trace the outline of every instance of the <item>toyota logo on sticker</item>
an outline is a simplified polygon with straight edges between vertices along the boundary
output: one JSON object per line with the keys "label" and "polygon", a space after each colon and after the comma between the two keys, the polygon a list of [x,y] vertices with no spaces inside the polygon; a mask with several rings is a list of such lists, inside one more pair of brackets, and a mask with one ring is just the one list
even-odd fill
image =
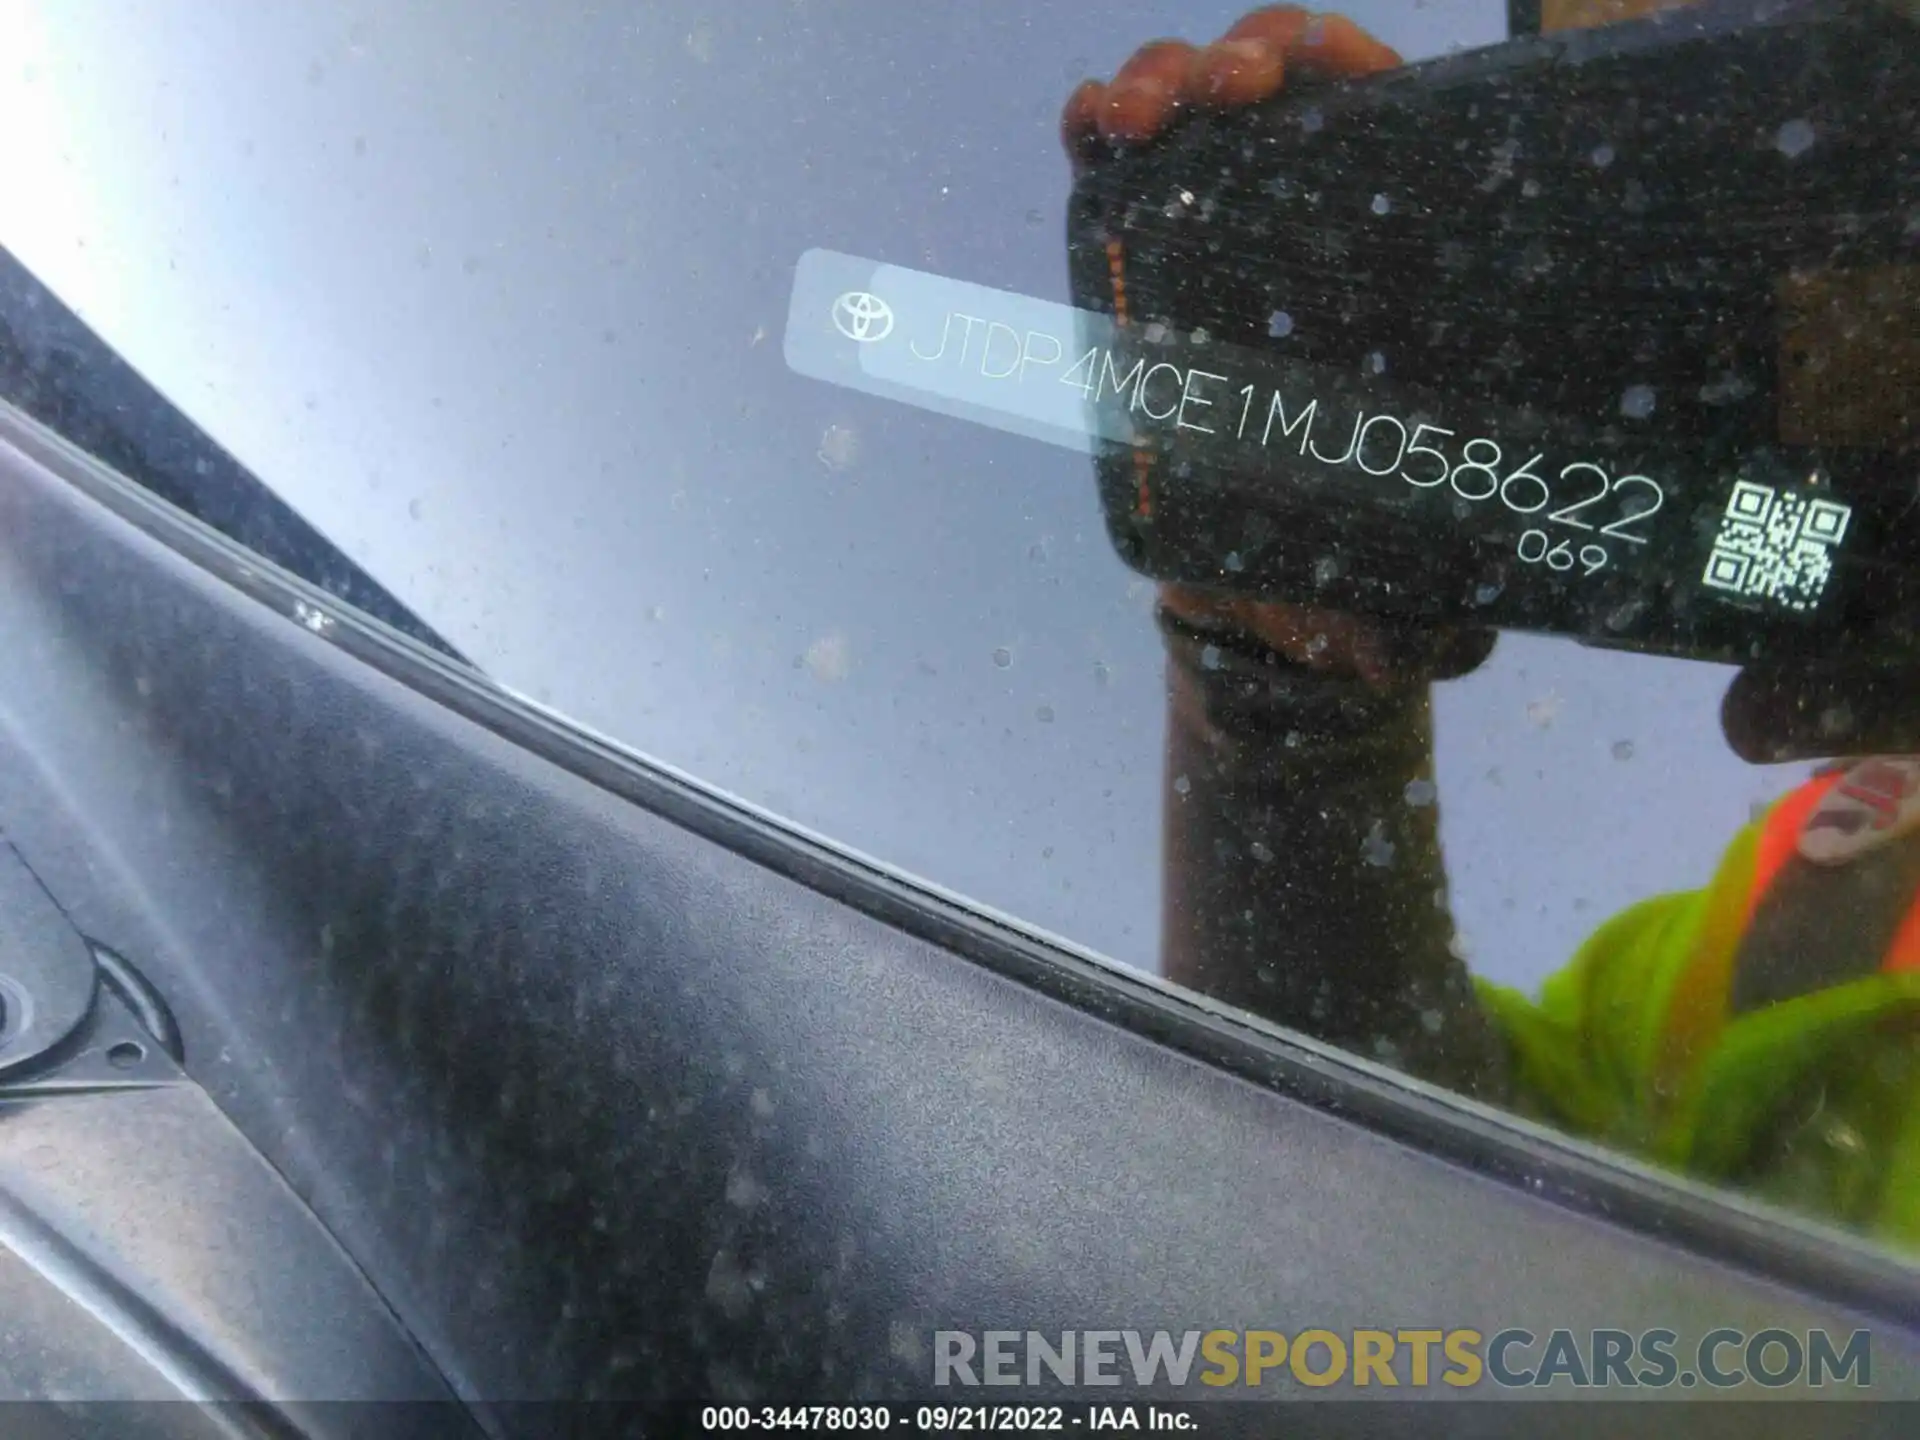
{"label": "toyota logo on sticker", "polygon": [[836,299],[832,308],[833,323],[842,335],[859,344],[874,343],[885,339],[894,328],[894,317],[891,307],[879,297],[867,292],[847,292]]}

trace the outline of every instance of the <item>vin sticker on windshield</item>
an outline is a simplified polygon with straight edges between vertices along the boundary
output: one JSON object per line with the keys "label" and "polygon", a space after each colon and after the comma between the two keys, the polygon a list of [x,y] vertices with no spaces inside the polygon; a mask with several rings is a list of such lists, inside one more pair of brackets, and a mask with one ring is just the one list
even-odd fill
{"label": "vin sticker on windshield", "polygon": [[1134,438],[1124,413],[1097,415],[1076,383],[1058,384],[1078,358],[1095,351],[1111,355],[1112,319],[1096,312],[822,249],[805,252],[797,268],[784,343],[787,365],[800,374],[1089,454],[1099,440],[1130,443]]}

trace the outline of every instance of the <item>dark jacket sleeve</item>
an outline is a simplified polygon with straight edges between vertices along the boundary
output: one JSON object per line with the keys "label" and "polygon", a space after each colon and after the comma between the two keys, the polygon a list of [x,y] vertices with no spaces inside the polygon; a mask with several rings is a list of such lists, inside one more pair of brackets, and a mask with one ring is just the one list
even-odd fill
{"label": "dark jacket sleeve", "polygon": [[1164,952],[1168,978],[1272,1021],[1457,1089],[1497,1100],[1503,1088],[1503,1047],[1454,948],[1438,835],[1428,683],[1423,679],[1385,688],[1291,664],[1262,646],[1190,627],[1162,613],[1169,654],[1170,717],[1165,799]]}

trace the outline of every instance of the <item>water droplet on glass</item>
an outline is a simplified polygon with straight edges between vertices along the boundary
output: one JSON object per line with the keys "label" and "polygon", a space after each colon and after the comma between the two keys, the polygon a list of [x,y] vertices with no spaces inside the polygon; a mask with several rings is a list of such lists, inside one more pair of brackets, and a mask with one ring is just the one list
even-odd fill
{"label": "water droplet on glass", "polygon": [[1379,351],[1372,351],[1365,358],[1365,367],[1369,374],[1378,375],[1384,374],[1386,367],[1386,361],[1383,353]]}
{"label": "water droplet on glass", "polygon": [[820,462],[829,470],[842,471],[853,465],[858,459],[860,446],[857,432],[849,426],[834,424],[828,426],[824,432],[817,454]]}
{"label": "water droplet on glass", "polygon": [[1726,372],[1719,377],[1701,386],[1697,396],[1703,404],[1718,405],[1736,402],[1752,394],[1755,388],[1752,382],[1733,372]]}
{"label": "water droplet on glass", "polygon": [[1270,316],[1268,331],[1271,338],[1284,338],[1292,333],[1294,326],[1293,318],[1286,311],[1276,311]]}
{"label": "water droplet on glass", "polygon": [[1654,389],[1646,384],[1630,385],[1622,394],[1620,404],[1620,414],[1631,419],[1645,419],[1654,412],[1656,400]]}
{"label": "water droplet on glass", "polygon": [[1780,153],[1789,158],[1797,158],[1808,150],[1815,142],[1815,132],[1813,126],[1803,118],[1796,118],[1783,124],[1777,132],[1775,144]]}
{"label": "water droplet on glass", "polygon": [[1300,123],[1303,129],[1309,133],[1316,133],[1324,127],[1324,115],[1318,107],[1309,107],[1300,114]]}
{"label": "water droplet on glass", "polygon": [[1523,196],[1530,199],[1538,197],[1541,193],[1542,187],[1537,180],[1529,178],[1522,183],[1521,191]]}
{"label": "water droplet on glass", "polygon": [[1384,193],[1376,193],[1372,199],[1370,207],[1373,214],[1377,216],[1385,216],[1391,212],[1391,201]]}
{"label": "water droplet on glass", "polygon": [[1314,563],[1312,572],[1316,584],[1322,586],[1330,583],[1343,573],[1344,568],[1338,557],[1328,556],[1321,556]]}
{"label": "water droplet on glass", "polygon": [[805,667],[816,679],[827,682],[844,681],[851,669],[850,643],[845,635],[835,633],[821,636],[809,646],[802,657]]}
{"label": "water droplet on glass", "polygon": [[1624,602],[1610,611],[1603,619],[1607,628],[1616,633],[1623,633],[1637,622],[1647,607],[1643,601],[1637,599]]}
{"label": "water droplet on glass", "polygon": [[1052,724],[1055,718],[1055,713],[1052,707],[1047,705],[1041,705],[1035,709],[1035,717],[1038,722],[1044,724]]}
{"label": "water droplet on glass", "polygon": [[1404,799],[1410,807],[1423,808],[1433,804],[1437,796],[1437,787],[1431,779],[1417,778],[1408,783],[1404,790]]}
{"label": "water droplet on glass", "polygon": [[1605,168],[1611,165],[1616,157],[1613,147],[1607,144],[1602,144],[1595,147],[1590,154],[1591,163],[1598,168]]}
{"label": "water droplet on glass", "polygon": [[1616,761],[1626,761],[1633,758],[1635,751],[1634,743],[1630,740],[1621,740],[1613,743],[1611,747],[1611,754]]}
{"label": "water droplet on glass", "polygon": [[1005,669],[1011,666],[1013,657],[1010,650],[1005,647],[998,647],[992,653],[992,662],[998,668]]}
{"label": "water droplet on glass", "polygon": [[1829,1117],[1822,1125],[1822,1137],[1826,1144],[1836,1149],[1856,1154],[1866,1151],[1866,1142],[1858,1130],[1846,1122],[1836,1117]]}
{"label": "water droplet on glass", "polygon": [[1112,673],[1111,669],[1105,662],[1095,661],[1093,668],[1093,676],[1096,686],[1104,687],[1111,683]]}
{"label": "water droplet on glass", "polygon": [[1189,777],[1183,774],[1173,780],[1173,788],[1176,793],[1183,796],[1189,793],[1191,789],[1191,783]]}
{"label": "water droplet on glass", "polygon": [[1478,586],[1474,593],[1474,603],[1482,606],[1490,604],[1499,597],[1503,589],[1501,585],[1493,583],[1485,583]]}
{"label": "water droplet on glass", "polygon": [[728,1248],[722,1248],[712,1259],[704,1294],[730,1319],[741,1320],[752,1309],[754,1292],[749,1274]]}
{"label": "water droplet on glass", "polygon": [[728,1178],[725,1190],[725,1197],[728,1204],[741,1209],[753,1209],[767,1198],[768,1190],[752,1173],[744,1169],[736,1169]]}
{"label": "water droplet on glass", "polygon": [[1217,670],[1221,663],[1221,653],[1218,647],[1213,645],[1208,645],[1202,648],[1201,657],[1202,667],[1208,670]]}
{"label": "water droplet on glass", "polygon": [[1274,860],[1274,852],[1262,842],[1256,841],[1249,846],[1250,853],[1255,860],[1263,864],[1270,863]]}
{"label": "water droplet on glass", "polygon": [[1383,821],[1375,820],[1362,846],[1362,856],[1366,863],[1377,868],[1384,868],[1392,865],[1396,853],[1394,844],[1386,837]]}
{"label": "water droplet on glass", "polygon": [[1225,569],[1230,572],[1237,573],[1244,569],[1244,563],[1238,551],[1230,552],[1224,557],[1223,564]]}

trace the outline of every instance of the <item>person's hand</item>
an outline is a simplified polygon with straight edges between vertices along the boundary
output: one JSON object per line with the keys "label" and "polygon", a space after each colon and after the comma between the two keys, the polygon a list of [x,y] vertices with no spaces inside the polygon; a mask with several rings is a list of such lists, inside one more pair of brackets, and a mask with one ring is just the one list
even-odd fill
{"label": "person's hand", "polygon": [[1229,109],[1258,103],[1278,93],[1291,75],[1329,78],[1363,75],[1400,66],[1400,56],[1342,16],[1315,14],[1294,6],[1269,6],[1250,12],[1214,42],[1201,48],[1179,40],[1159,40],[1143,45],[1120,68],[1110,82],[1084,81],[1071,95],[1062,114],[1062,134],[1069,153],[1078,159],[1097,157],[1101,146],[1139,144],[1155,138],[1186,112],[1201,107]]}
{"label": "person's hand", "polygon": [[[1062,139],[1076,168],[1097,162],[1104,155],[1153,140],[1190,112],[1253,105],[1277,95],[1291,78],[1351,78],[1401,65],[1398,54],[1342,16],[1315,14],[1295,6],[1270,6],[1250,12],[1213,43],[1199,47],[1177,40],[1158,40],[1139,47],[1108,82],[1086,80],[1069,97],[1062,115]],[[1300,666],[1357,677],[1376,686],[1470,671],[1490,652],[1492,635],[1478,630],[1413,631],[1326,608],[1266,602],[1167,583],[1159,590],[1162,608],[1192,629],[1246,635]]]}

